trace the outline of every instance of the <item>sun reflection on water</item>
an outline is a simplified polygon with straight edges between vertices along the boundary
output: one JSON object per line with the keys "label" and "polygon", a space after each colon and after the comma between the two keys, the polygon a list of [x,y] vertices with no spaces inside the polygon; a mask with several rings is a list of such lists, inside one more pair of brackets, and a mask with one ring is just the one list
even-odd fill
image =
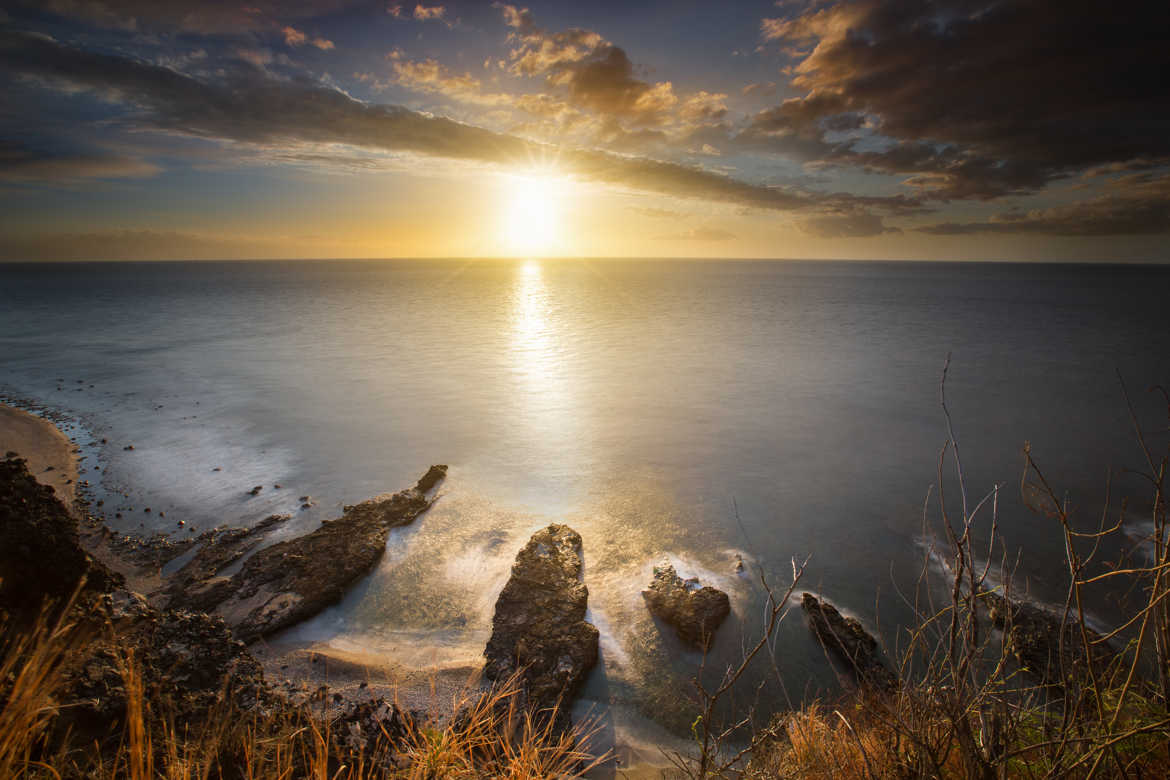
{"label": "sun reflection on water", "polygon": [[539,260],[527,260],[518,266],[513,290],[511,318],[511,369],[517,380],[517,411],[526,428],[531,432],[536,448],[556,450],[562,458],[569,454],[563,451],[579,422],[575,413],[575,398],[567,372],[566,353],[557,308],[544,278],[545,270]]}

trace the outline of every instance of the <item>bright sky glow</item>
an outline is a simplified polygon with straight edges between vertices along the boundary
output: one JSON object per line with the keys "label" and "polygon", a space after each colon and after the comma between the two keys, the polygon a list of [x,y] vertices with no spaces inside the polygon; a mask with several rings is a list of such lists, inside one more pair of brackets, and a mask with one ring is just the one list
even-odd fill
{"label": "bright sky glow", "polygon": [[666,0],[619,4],[541,0],[530,5],[460,0],[386,4],[355,0],[173,0],[153,4],[137,0],[9,0],[0,11],[0,87],[12,111],[0,111],[0,260],[373,257],[596,256],[1019,260],[1170,260],[1170,96],[1165,87],[1170,51],[1154,34],[1166,28],[1161,4],[1135,4],[1124,17],[1057,0],[973,6],[966,1],[808,0],[689,4]]}
{"label": "bright sky glow", "polygon": [[549,176],[537,175],[513,177],[509,182],[510,196],[505,205],[503,220],[504,242],[509,252],[521,254],[537,254],[553,252],[562,244],[561,228],[562,224],[561,213],[564,196],[564,188],[561,182]]}

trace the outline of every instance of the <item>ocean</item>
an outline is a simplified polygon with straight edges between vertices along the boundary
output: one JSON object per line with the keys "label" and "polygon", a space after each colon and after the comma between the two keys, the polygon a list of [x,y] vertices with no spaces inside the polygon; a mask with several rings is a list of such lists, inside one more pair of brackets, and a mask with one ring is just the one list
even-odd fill
{"label": "ocean", "polygon": [[[1146,500],[1137,479],[1120,471],[1141,464],[1121,384],[1124,379],[1143,425],[1165,432],[1165,403],[1147,387],[1170,382],[1170,267],[1030,264],[556,259],[494,260],[0,264],[0,392],[56,408],[74,421],[88,479],[110,525],[121,531],[185,534],[222,524],[247,526],[276,511],[295,515],[281,534],[301,533],[363,498],[409,486],[435,462],[451,466],[437,505],[410,528],[393,531],[383,563],[339,604],[275,641],[316,641],[423,669],[475,663],[489,634],[492,607],[515,554],[534,530],[555,520],[582,533],[591,619],[602,632],[602,659],[582,697],[624,730],[684,735],[694,713],[685,695],[701,658],[648,616],[641,598],[653,565],[663,559],[731,593],[734,614],[719,632],[708,667],[731,664],[760,631],[765,596],[759,578],[785,586],[793,558],[809,561],[802,584],[860,618],[895,650],[912,615],[902,596],[922,570],[938,517],[939,458],[947,436],[939,382],[948,355],[947,399],[972,502],[999,484],[999,526],[1016,585],[1042,601],[1061,601],[1065,587],[1061,540],[1053,520],[1028,510],[1019,489],[1025,441],[1080,523],[1096,524],[1111,467],[1114,496]],[[789,699],[836,691],[835,675],[796,612],[786,618],[773,655]],[[957,493],[948,459],[943,484],[953,509]],[[1090,616],[1101,622],[1111,616],[1102,596]]]}

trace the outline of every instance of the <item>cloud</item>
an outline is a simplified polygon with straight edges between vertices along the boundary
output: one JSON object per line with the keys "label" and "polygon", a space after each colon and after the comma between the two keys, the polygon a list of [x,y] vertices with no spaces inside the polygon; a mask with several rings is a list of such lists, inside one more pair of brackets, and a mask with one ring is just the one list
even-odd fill
{"label": "cloud", "polygon": [[[908,184],[933,199],[987,199],[1041,190],[1052,182],[1096,166],[1170,154],[1170,99],[1164,75],[1170,71],[1170,47],[1143,40],[1151,31],[1168,29],[1170,10],[1165,4],[1146,4],[1124,14],[1110,13],[1096,3],[1079,0],[986,3],[981,0],[857,0],[814,4],[790,19],[765,19],[760,29],[764,40],[799,48],[791,84],[805,94],[755,116],[744,139],[763,149],[769,140],[777,151],[842,166],[858,166],[874,172],[909,176]],[[870,141],[830,139],[829,133],[851,125]]]}
{"label": "cloud", "polygon": [[429,58],[421,61],[414,61],[395,59],[392,63],[396,83],[409,89],[416,91],[444,95],[468,103],[489,106],[511,105],[516,103],[516,97],[501,93],[486,93],[482,91],[482,82],[467,72],[461,75],[452,72],[435,60]]}
{"label": "cloud", "polygon": [[443,21],[447,10],[445,6],[426,6],[419,4],[415,6],[412,14],[414,19],[420,21]]}
{"label": "cloud", "polygon": [[901,233],[901,229],[885,226],[881,216],[869,214],[852,214],[850,215],[829,215],[806,218],[799,221],[797,226],[805,233],[822,238],[851,238],[870,237],[888,233]]}
{"label": "cloud", "polygon": [[37,151],[21,145],[0,141],[0,181],[16,184],[70,184],[93,180],[136,179],[151,178],[162,171],[158,166],[140,159],[120,155],[98,154],[56,154]]}
{"label": "cloud", "polygon": [[278,80],[251,68],[206,81],[171,69],[125,57],[81,50],[38,36],[0,31],[0,68],[60,85],[68,90],[87,90],[124,109],[121,121],[136,129],[148,129],[254,145],[275,150],[306,144],[346,145],[385,152],[405,152],[480,163],[514,166],[531,164],[531,160],[554,160],[565,173],[587,180],[629,189],[686,198],[699,198],[770,210],[817,209],[823,197],[793,189],[761,185],[680,164],[590,150],[559,148],[391,105],[374,105],[358,101],[341,91],[304,80]]}
{"label": "cloud", "polygon": [[708,227],[697,227],[675,234],[656,236],[656,240],[691,241],[712,242],[733,240],[738,239],[736,235],[726,230]]}
{"label": "cloud", "polygon": [[728,109],[726,103],[727,94],[719,93],[711,93],[701,90],[685,98],[679,108],[678,115],[683,121],[694,124],[705,124],[722,120],[728,115]]}
{"label": "cloud", "polygon": [[208,34],[234,34],[272,29],[275,19],[298,20],[327,15],[355,4],[355,0],[232,0],[81,0],[17,0],[23,5],[71,18],[79,19],[101,27],[125,30],[169,29]]}
{"label": "cloud", "polygon": [[253,259],[283,255],[277,242],[178,232],[125,229],[85,233],[62,233],[19,235],[7,232],[0,237],[0,261],[139,260]]}
{"label": "cloud", "polygon": [[290,47],[295,47],[307,44],[322,50],[331,50],[335,48],[333,42],[327,39],[316,37],[311,38],[301,31],[291,26],[286,26],[281,29],[286,45]]}
{"label": "cloud", "polygon": [[996,215],[984,222],[944,222],[917,228],[921,232],[934,235],[966,235],[986,233],[1030,233],[1066,236],[1151,235],[1170,233],[1170,171],[1159,175],[1133,174],[1114,181],[1106,194],[1073,203],[1031,210],[1013,210]]}
{"label": "cloud", "polygon": [[608,42],[598,32],[577,28],[552,33],[537,26],[530,10],[498,3],[507,25],[514,29],[513,37],[518,45],[509,52],[508,68],[514,75],[544,78],[548,86],[565,89],[571,105],[641,125],[652,125],[664,123],[679,101],[669,81],[652,83],[636,78],[633,64],[625,50]]}
{"label": "cloud", "polygon": [[763,82],[759,83],[752,83],[745,86],[741,89],[741,94],[746,97],[771,97],[776,94],[777,86],[776,82]]}
{"label": "cloud", "polygon": [[637,207],[630,210],[645,217],[668,219],[680,218],[686,215],[681,212],[664,209],[649,207]]}

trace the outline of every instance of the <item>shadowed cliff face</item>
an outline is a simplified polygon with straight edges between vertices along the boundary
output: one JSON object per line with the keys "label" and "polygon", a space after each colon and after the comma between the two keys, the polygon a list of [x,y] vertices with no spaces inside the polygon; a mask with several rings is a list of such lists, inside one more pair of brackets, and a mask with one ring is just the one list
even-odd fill
{"label": "shadowed cliff face", "polygon": [[582,580],[582,541],[579,533],[564,525],[554,524],[535,533],[517,556],[511,575],[496,603],[492,634],[485,650],[487,678],[500,681],[520,671],[531,704],[542,709],[561,702],[563,712],[598,658],[599,631],[585,619],[589,592]]}
{"label": "shadowed cliff face", "polygon": [[18,458],[8,458],[0,462],[0,613],[5,612],[18,622],[25,622],[35,618],[45,601],[60,603],[68,601],[84,577],[86,594],[103,593],[120,584],[121,579],[91,557],[80,546],[77,520],[55,494],[53,488],[41,484],[29,473],[25,460]]}

